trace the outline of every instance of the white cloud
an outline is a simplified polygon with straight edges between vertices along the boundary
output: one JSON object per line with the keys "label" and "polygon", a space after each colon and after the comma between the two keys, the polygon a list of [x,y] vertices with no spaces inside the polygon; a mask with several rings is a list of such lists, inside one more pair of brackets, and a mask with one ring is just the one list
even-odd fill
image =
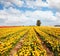
{"label": "white cloud", "polygon": [[[26,2],[26,5],[24,5],[24,2],[22,0],[0,0],[1,3],[4,4],[5,7],[9,7],[8,9],[5,8],[3,10],[0,10],[0,19],[1,21],[6,21],[3,23],[1,22],[4,25],[4,24],[7,25],[8,23],[9,25],[19,25],[19,24],[21,25],[24,24],[24,25],[35,24],[35,23],[37,19],[40,19],[40,20],[45,20],[45,21],[48,21],[47,23],[47,26],[48,24],[51,24],[51,20],[53,22],[53,24],[56,24],[57,23],[58,24],[60,22],[60,13],[58,12],[56,13],[55,17],[52,11],[41,11],[41,10],[36,10],[36,11],[26,11],[24,13],[21,11],[15,8],[13,8],[14,6],[13,4],[17,5],[17,6],[22,7],[23,5],[29,8],[33,8],[34,9],[34,8],[37,8],[37,9],[42,7],[51,7],[51,8],[57,8],[57,9],[60,9],[60,0],[55,1],[55,0],[47,0],[47,2],[42,2],[42,0],[36,0],[36,1],[33,1],[33,0],[27,0],[25,1]],[[9,6],[11,6],[10,8]],[[50,22],[49,22],[50,21]],[[33,22],[34,22],[34,23]],[[43,22],[44,23],[44,22]],[[16,23],[17,23],[17,24]]]}
{"label": "white cloud", "polygon": [[21,0],[11,0],[11,3],[13,3],[18,6],[20,7],[23,6],[24,2]]}
{"label": "white cloud", "polygon": [[55,8],[60,10],[60,0],[47,0],[48,4],[51,8]]}
{"label": "white cloud", "polygon": [[22,0],[0,0],[0,3],[5,5],[3,6],[6,7],[10,7],[8,6],[14,7],[13,3],[14,4],[17,6],[22,7],[24,3]]}
{"label": "white cloud", "polygon": [[54,16],[53,17],[53,12],[49,11],[37,11],[39,10],[33,12],[27,11],[25,15],[31,17],[31,18],[40,19],[53,20],[53,21],[58,19]]}
{"label": "white cloud", "polygon": [[33,8],[37,8],[46,7],[49,5],[47,3],[42,1],[43,0],[37,0],[35,1],[31,0],[27,0],[26,3],[27,7]]}
{"label": "white cloud", "polygon": [[59,23],[60,21],[60,12],[57,12],[56,14],[56,18],[57,16]]}
{"label": "white cloud", "polygon": [[34,1],[32,0],[28,0],[26,1],[27,7],[33,8],[37,8],[38,9],[42,7],[46,7],[53,8],[60,10],[60,0],[46,0],[46,2],[41,1],[43,0],[38,0]]}
{"label": "white cloud", "polygon": [[[25,4],[23,0],[0,0],[1,3],[4,4],[4,7],[9,7],[10,6],[14,7],[15,4],[16,5],[19,7],[23,7],[34,8],[39,8],[44,7],[48,7],[48,4],[47,3],[42,1],[43,0],[35,0],[37,1],[31,0],[25,0],[26,4]],[[13,5],[13,4],[14,4],[14,5]]]}
{"label": "white cloud", "polygon": [[[16,24],[14,23],[18,23],[21,24],[22,23],[23,25],[23,23],[26,24],[24,23],[30,20],[30,18],[26,17],[25,14],[24,14],[20,11],[16,9],[11,7],[11,8],[8,9],[10,10],[4,9],[5,10],[0,10],[1,14],[0,12],[0,19],[2,19],[6,21],[2,24],[8,25],[6,24],[12,25]],[[12,23],[13,24],[11,24],[11,23]],[[19,23],[19,22],[20,22],[20,23]]]}
{"label": "white cloud", "polygon": [[[14,5],[17,5],[18,7],[28,7],[28,8],[33,8],[33,9],[36,8],[38,9],[42,7],[56,8],[57,9],[60,10],[60,0],[46,0],[46,2],[43,2],[42,0],[36,0],[35,2],[34,0],[25,0],[25,2],[23,0],[0,0],[1,3],[4,4],[4,7],[8,7],[11,6],[11,7],[16,7]],[[13,5],[13,4],[15,4]],[[26,2],[26,3],[25,3]]]}
{"label": "white cloud", "polygon": [[[30,25],[30,24],[34,25],[37,19],[38,21],[38,19],[48,21],[47,24],[47,26],[49,22],[50,23],[49,21],[51,21],[55,23],[59,23],[56,21],[59,21],[60,15],[60,13],[56,13],[56,16],[54,16],[52,11],[42,11],[38,10],[31,12],[33,11],[28,11],[24,12],[24,13],[19,10],[16,9],[11,7],[11,8],[8,9],[10,10],[4,9],[5,10],[0,10],[0,19],[2,19],[6,21],[2,24],[8,25],[6,24],[12,25],[23,25],[21,24],[26,25]],[[42,23],[44,23],[43,21]],[[16,23],[17,23],[18,24],[16,24]]]}

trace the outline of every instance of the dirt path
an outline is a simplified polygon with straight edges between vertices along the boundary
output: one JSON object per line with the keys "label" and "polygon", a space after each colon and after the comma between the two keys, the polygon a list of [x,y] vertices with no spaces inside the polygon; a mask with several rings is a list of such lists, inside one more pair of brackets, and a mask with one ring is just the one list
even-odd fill
{"label": "dirt path", "polygon": [[50,51],[48,47],[47,49],[47,47],[43,42],[39,35],[34,28],[34,32],[35,31],[38,38],[41,42],[42,46],[43,46],[47,53],[47,56],[54,56],[53,52]]}
{"label": "dirt path", "polygon": [[24,40],[27,35],[27,32],[19,41],[14,48],[10,51],[9,56],[14,56],[14,54],[16,54],[21,47],[22,47],[23,43]]}

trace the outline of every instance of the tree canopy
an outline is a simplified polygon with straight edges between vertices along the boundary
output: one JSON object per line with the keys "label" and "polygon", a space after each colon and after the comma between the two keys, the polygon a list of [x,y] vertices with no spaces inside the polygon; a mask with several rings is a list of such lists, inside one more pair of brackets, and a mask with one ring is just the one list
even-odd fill
{"label": "tree canopy", "polygon": [[38,19],[36,25],[39,26],[41,25],[41,21],[39,20]]}

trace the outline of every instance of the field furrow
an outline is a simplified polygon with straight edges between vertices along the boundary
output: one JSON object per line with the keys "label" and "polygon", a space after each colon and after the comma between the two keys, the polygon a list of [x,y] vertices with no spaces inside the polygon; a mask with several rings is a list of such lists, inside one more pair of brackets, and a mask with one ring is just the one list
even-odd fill
{"label": "field furrow", "polygon": [[36,34],[38,38],[41,42],[42,46],[43,46],[47,53],[47,56],[54,56],[53,52],[51,52],[44,42],[40,37],[39,33],[34,29]]}
{"label": "field furrow", "polygon": [[10,50],[9,56],[14,56],[22,46],[23,45],[23,41],[27,35],[28,34],[28,30],[24,35],[18,42],[11,51]]}
{"label": "field furrow", "polygon": [[24,26],[20,27],[21,26],[17,27],[12,27],[0,28],[0,56],[60,56],[60,28],[51,27],[43,26]]}

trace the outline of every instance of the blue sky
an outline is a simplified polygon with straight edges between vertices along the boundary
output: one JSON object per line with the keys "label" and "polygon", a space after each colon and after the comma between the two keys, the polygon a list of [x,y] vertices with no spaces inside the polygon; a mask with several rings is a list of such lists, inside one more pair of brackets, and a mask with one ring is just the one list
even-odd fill
{"label": "blue sky", "polygon": [[5,25],[11,26],[14,25],[36,25],[36,21],[39,20],[41,20],[43,26],[44,25],[53,25],[60,24],[60,5],[59,7],[60,3],[60,0],[54,1],[56,0],[0,0],[0,25],[4,26]]}

